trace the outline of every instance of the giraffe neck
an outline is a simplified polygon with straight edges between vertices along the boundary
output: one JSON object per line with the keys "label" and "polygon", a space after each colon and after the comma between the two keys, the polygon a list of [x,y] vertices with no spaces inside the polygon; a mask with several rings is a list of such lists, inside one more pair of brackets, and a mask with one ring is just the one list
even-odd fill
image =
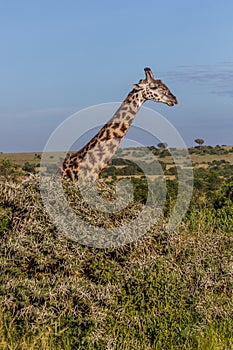
{"label": "giraffe neck", "polygon": [[99,175],[108,164],[116,152],[121,142],[131,125],[140,108],[145,101],[141,93],[133,89],[128,95],[114,115],[112,117],[99,131],[83,148],[66,159],[63,164],[63,177],[67,177],[73,180],[82,178],[86,180],[94,181],[98,179]]}

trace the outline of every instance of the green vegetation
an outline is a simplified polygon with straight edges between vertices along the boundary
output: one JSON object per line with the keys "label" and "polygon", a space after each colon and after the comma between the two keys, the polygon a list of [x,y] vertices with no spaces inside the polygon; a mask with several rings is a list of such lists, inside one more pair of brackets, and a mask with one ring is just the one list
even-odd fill
{"label": "green vegetation", "polygon": [[[21,165],[6,159],[0,163],[0,238],[1,242],[0,267],[0,350],[7,350],[58,350],[100,350],[104,349],[141,350],[163,349],[174,350],[233,350],[233,229],[233,167],[231,147],[219,147],[199,146],[191,149],[193,159],[201,158],[201,162],[194,165],[194,189],[193,198],[186,216],[174,232],[167,233],[165,227],[177,195],[177,171],[169,155],[160,157],[167,149],[151,148],[161,162],[158,171],[162,168],[166,176],[167,196],[163,215],[148,233],[135,242],[116,249],[100,249],[83,246],[59,234],[44,210],[36,174],[33,178],[27,177],[28,173],[34,173],[39,158],[34,156],[30,161],[25,158]],[[128,221],[136,217],[148,195],[147,182],[140,169],[140,159],[135,151],[136,165],[125,159],[115,159],[103,175],[106,183],[101,182],[102,190],[106,197],[113,194],[114,179],[133,176],[134,202],[120,212],[114,214],[102,213],[95,209],[88,208],[73,184],[65,181],[64,188],[74,210],[83,218],[100,226],[121,225],[122,221]],[[151,159],[145,160],[143,166],[150,173]],[[212,153],[200,154],[202,148]],[[157,183],[158,178],[151,177],[150,181]],[[125,150],[128,154],[132,156],[133,150]],[[52,167],[55,158],[50,158]],[[25,162],[30,163],[25,170]],[[228,153],[220,154],[224,149]]]}

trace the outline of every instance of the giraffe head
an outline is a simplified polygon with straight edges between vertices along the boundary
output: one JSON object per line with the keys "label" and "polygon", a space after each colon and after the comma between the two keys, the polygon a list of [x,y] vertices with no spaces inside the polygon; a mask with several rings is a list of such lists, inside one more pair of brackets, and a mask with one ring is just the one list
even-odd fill
{"label": "giraffe head", "polygon": [[134,84],[133,86],[136,91],[140,91],[142,95],[145,100],[151,100],[155,102],[161,102],[171,106],[178,103],[177,99],[176,98],[170,91],[168,87],[164,84],[163,84],[161,80],[155,80],[152,72],[150,68],[144,68],[146,76],[145,80],[140,80],[138,84]]}

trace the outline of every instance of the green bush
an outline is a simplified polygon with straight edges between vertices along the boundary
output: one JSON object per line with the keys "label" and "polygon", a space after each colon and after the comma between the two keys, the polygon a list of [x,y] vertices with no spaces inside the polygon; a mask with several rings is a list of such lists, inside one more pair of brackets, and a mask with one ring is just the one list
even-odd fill
{"label": "green bush", "polygon": [[[0,349],[44,350],[103,349],[144,350],[155,349],[216,350],[231,349],[233,345],[233,318],[232,289],[233,285],[232,264],[232,182],[223,180],[219,183],[208,171],[199,173],[199,181],[203,180],[203,189],[194,189],[194,199],[186,216],[174,232],[166,232],[167,217],[162,215],[155,225],[139,240],[116,249],[100,249],[83,246],[59,234],[44,210],[37,180],[23,178],[21,183],[6,179],[0,182],[0,267]],[[137,201],[142,202],[146,200],[148,192],[146,178],[133,179],[136,202],[120,212],[108,214],[87,207],[74,184],[64,181],[64,189],[75,213],[97,225],[120,225],[137,217],[140,207]],[[168,218],[177,194],[177,181],[168,181],[167,210]],[[103,187],[108,196],[113,187]]]}
{"label": "green bush", "polygon": [[0,233],[4,232],[4,231],[8,230],[10,225],[8,217],[3,217],[5,216],[1,217],[0,218]]}

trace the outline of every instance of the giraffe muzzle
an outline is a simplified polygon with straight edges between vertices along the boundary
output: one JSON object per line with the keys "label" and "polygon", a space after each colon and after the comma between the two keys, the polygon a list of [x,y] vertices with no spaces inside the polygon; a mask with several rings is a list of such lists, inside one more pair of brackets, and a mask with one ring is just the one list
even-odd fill
{"label": "giraffe muzzle", "polygon": [[178,101],[176,97],[174,97],[174,98],[166,103],[170,106],[175,106],[173,105],[178,104]]}

